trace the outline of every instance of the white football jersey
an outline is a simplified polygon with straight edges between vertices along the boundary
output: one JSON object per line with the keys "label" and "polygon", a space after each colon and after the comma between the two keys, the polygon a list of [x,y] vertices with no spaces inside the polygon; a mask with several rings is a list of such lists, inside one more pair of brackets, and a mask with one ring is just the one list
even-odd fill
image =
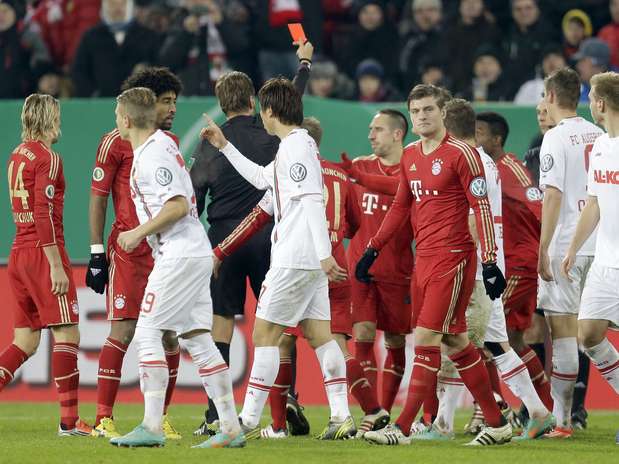
{"label": "white football jersey", "polygon": [[619,137],[611,138],[607,134],[603,134],[595,141],[591,154],[588,177],[588,194],[597,197],[600,213],[594,263],[611,268],[619,268],[619,156]]}
{"label": "white football jersey", "polygon": [[167,201],[175,196],[184,196],[189,206],[189,214],[165,230],[147,237],[147,242],[153,250],[153,258],[163,257],[168,258],[203,257],[212,255],[212,249],[203,226],[198,219],[195,196],[189,174],[185,167],[183,159],[175,142],[160,130],[158,130],[136,149],[135,148],[130,180],[131,192],[140,225],[157,216]]}
{"label": "white football jersey", "polygon": [[[549,130],[544,136],[540,152],[540,187],[543,191],[548,187],[555,187],[563,193],[559,219],[549,249],[549,256],[564,257],[574,234],[580,213],[586,201],[587,195],[587,172],[589,167],[590,155],[594,142],[603,132],[599,127],[580,117],[565,118],[555,127]],[[593,256],[595,247],[595,232],[585,243],[578,254],[584,256]]]}

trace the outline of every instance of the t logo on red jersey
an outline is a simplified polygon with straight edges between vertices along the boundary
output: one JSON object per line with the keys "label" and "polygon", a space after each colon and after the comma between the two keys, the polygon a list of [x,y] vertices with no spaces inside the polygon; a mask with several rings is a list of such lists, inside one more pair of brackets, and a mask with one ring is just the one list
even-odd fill
{"label": "t logo on red jersey", "polygon": [[438,196],[439,192],[437,190],[433,190],[423,189],[421,180],[411,180],[410,183],[411,192],[413,193],[415,197],[417,202],[421,202],[421,196],[426,195]]}
{"label": "t logo on red jersey", "polygon": [[378,208],[379,194],[365,193],[364,192],[362,200],[362,205],[365,214],[372,215],[374,210]]}

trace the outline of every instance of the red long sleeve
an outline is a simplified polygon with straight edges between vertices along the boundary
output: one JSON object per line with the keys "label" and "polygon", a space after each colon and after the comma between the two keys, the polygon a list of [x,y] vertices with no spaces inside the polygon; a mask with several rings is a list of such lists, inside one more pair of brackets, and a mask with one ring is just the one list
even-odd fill
{"label": "red long sleeve", "polygon": [[233,231],[229,236],[225,239],[213,250],[215,255],[221,260],[232,254],[242,246],[266,224],[273,220],[272,216],[256,205],[249,214]]}

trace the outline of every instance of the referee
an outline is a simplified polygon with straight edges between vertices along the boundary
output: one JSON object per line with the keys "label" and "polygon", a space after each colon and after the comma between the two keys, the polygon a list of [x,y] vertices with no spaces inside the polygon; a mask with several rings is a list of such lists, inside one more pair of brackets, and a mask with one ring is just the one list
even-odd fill
{"label": "referee", "polygon": [[[208,194],[207,216],[210,226],[208,237],[214,247],[225,239],[241,222],[257,204],[264,194],[241,177],[221,152],[203,139],[193,153],[190,173],[196,197],[198,214],[203,214]],[[270,236],[272,228],[271,224],[262,229],[234,254],[222,262],[218,278],[211,279],[211,291],[214,315],[212,336],[226,363],[230,364],[230,345],[234,328],[235,316],[244,314],[246,283],[248,277],[254,294],[257,299],[270,262]],[[232,71],[220,77],[215,84],[215,93],[221,108],[227,119],[221,128],[226,138],[252,161],[264,166],[272,162],[280,144],[280,138],[267,134],[259,115],[255,114],[255,90],[250,78],[242,72]],[[298,45],[297,54],[300,64],[293,82],[298,92],[302,95],[309,77],[313,47],[310,42]],[[216,409],[209,397],[209,407],[205,414],[205,422],[193,433],[196,435],[215,434],[219,425]],[[292,399],[291,434],[309,434],[309,426],[296,401]]]}

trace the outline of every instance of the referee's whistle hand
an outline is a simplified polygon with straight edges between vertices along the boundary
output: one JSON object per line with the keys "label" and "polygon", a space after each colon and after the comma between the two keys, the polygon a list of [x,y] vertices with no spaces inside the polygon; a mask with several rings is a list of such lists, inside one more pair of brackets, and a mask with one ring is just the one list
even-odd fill
{"label": "referee's whistle hand", "polygon": [[220,150],[226,146],[228,142],[225,137],[218,125],[214,122],[212,118],[205,113],[204,112],[203,116],[206,122],[206,126],[201,130],[200,135],[201,139],[206,140],[210,143],[215,147]]}
{"label": "referee's whistle hand", "polygon": [[329,281],[335,282],[339,282],[343,281],[347,279],[347,271],[339,266],[333,256],[331,256],[321,261],[321,266],[324,272],[327,274]]}

